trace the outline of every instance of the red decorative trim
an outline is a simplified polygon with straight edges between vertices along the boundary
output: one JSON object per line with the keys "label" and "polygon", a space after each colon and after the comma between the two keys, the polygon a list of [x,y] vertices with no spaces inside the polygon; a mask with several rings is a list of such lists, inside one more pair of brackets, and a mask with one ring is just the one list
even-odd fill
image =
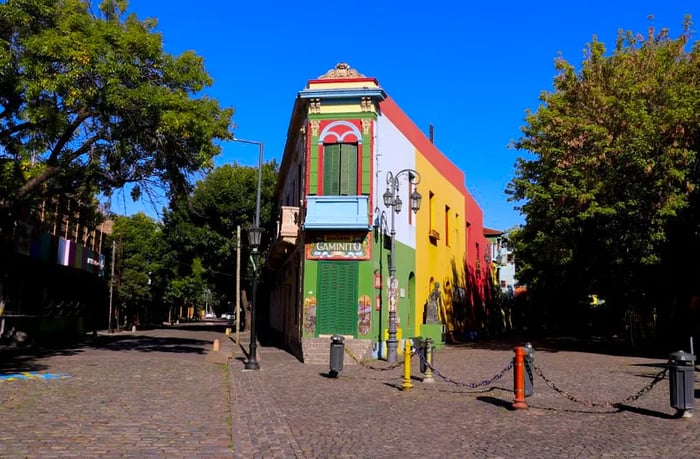
{"label": "red decorative trim", "polygon": [[324,171],[323,169],[325,152],[325,144],[319,143],[316,148],[318,149],[318,162],[317,185],[317,192],[318,196],[324,195],[323,185],[323,181]]}
{"label": "red decorative trim", "polygon": [[394,123],[397,127],[407,138],[412,145],[423,154],[426,158],[440,173],[443,177],[447,180],[456,188],[468,194],[465,185],[465,180],[463,172],[459,169],[445,156],[440,152],[418,128],[413,122],[398,106],[391,98],[387,97],[387,99],[378,103],[383,114]]}

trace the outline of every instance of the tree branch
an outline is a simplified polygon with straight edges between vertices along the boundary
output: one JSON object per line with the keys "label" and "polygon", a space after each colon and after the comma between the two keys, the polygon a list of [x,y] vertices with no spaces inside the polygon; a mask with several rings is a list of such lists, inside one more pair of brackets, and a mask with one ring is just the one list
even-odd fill
{"label": "tree branch", "polygon": [[82,122],[89,118],[90,114],[85,111],[81,111],[77,116],[75,120],[63,133],[52,150],[47,162],[47,166],[51,165],[55,166],[58,161],[58,157],[60,153],[71,138]]}

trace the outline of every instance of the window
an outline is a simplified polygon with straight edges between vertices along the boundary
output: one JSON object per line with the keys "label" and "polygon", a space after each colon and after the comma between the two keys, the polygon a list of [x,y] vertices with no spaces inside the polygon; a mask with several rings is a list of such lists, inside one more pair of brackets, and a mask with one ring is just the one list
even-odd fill
{"label": "window", "polygon": [[430,241],[433,245],[437,245],[437,241],[440,239],[440,235],[435,226],[437,222],[435,216],[435,195],[431,190],[429,193],[429,237]]}
{"label": "window", "polygon": [[450,244],[450,208],[449,206],[445,206],[445,243],[448,247]]}
{"label": "window", "polygon": [[324,145],[323,168],[323,195],[357,195],[357,174],[358,160],[357,155],[358,149],[357,144],[330,144]]}

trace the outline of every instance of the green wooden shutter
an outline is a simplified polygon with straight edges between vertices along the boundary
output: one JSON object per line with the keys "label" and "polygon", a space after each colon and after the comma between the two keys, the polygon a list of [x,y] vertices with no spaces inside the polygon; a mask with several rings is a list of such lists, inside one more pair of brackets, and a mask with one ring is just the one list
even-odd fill
{"label": "green wooden shutter", "polygon": [[318,294],[317,317],[317,334],[339,334],[356,336],[358,289],[359,266],[357,262],[326,261],[328,262],[319,262],[318,269],[318,280],[317,290]]}
{"label": "green wooden shutter", "polygon": [[340,195],[357,195],[357,145],[351,144],[342,144],[341,148],[340,181]]}
{"label": "green wooden shutter", "polygon": [[323,195],[338,195],[340,186],[339,180],[340,160],[340,144],[330,144],[324,145],[323,168]]}

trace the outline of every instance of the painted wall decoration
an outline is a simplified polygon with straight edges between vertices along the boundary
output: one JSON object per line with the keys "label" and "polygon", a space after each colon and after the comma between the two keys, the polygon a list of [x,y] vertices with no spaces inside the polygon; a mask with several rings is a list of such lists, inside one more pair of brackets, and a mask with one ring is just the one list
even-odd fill
{"label": "painted wall decoration", "polygon": [[17,373],[4,375],[0,375],[0,382],[6,381],[29,380],[44,380],[63,379],[71,377],[65,374],[59,373],[49,373],[27,372]]}
{"label": "painted wall decoration", "polygon": [[316,326],[317,302],[317,298],[314,296],[310,296],[305,298],[304,302],[303,315],[303,321],[304,333],[311,335],[315,334]]}
{"label": "painted wall decoration", "polygon": [[355,260],[366,260],[370,258],[370,239],[364,235],[361,236],[349,234],[329,234],[315,237],[307,246],[307,259],[339,260],[348,259]]}
{"label": "painted wall decoration", "polygon": [[358,333],[361,335],[366,335],[370,332],[371,318],[371,313],[372,303],[370,297],[367,295],[363,295],[359,297],[358,306]]}

